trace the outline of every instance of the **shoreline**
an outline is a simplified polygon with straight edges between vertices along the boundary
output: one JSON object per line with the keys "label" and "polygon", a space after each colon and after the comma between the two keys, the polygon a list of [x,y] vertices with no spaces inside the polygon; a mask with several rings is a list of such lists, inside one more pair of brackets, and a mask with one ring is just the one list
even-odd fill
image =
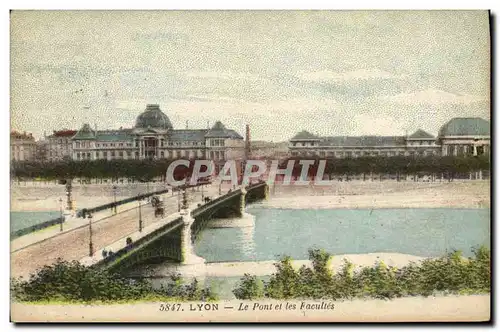
{"label": "shoreline", "polygon": [[[170,273],[179,273],[185,277],[219,277],[223,278],[228,277],[237,277],[249,274],[259,276],[265,276],[270,275],[276,272],[276,268],[274,264],[279,261],[274,260],[268,260],[264,261],[247,261],[219,262],[191,265],[185,265],[175,264],[167,265],[163,263],[144,266],[142,271],[133,271],[127,275],[133,278],[147,278],[156,279],[167,278]],[[378,262],[384,262],[386,265],[400,268],[413,262],[417,264],[422,261],[430,257],[425,257],[407,254],[395,253],[381,253],[333,255],[330,261],[329,266],[332,271],[337,271],[342,268],[345,258],[353,264],[355,269],[360,269],[364,267],[373,266]],[[310,260],[292,260],[292,266],[297,270],[303,265],[311,268],[312,264]]]}
{"label": "shoreline", "polygon": [[273,195],[272,189],[269,200],[258,203],[261,207],[295,209],[389,209],[412,208],[465,208],[469,209],[490,208],[490,184],[487,180],[479,182],[429,183],[415,183],[417,184],[390,182],[385,183],[375,182],[365,182],[341,183],[334,187],[298,187],[287,189],[277,186],[277,193]]}

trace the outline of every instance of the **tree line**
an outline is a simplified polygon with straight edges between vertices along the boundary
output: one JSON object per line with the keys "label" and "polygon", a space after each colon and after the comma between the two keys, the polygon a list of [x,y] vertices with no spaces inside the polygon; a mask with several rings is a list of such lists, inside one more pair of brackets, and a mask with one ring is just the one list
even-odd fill
{"label": "tree line", "polygon": [[[488,155],[472,157],[446,156],[413,157],[409,156],[381,157],[368,157],[333,159],[329,158],[323,159],[317,158],[313,159],[314,164],[309,167],[308,176],[316,176],[321,159],[326,161],[324,174],[330,178],[338,176],[349,178],[351,176],[362,176],[364,180],[375,174],[382,174],[389,175],[398,180],[407,175],[418,175],[423,174],[450,179],[461,177],[467,177],[471,173],[479,171],[486,171],[490,169],[490,159]],[[173,160],[112,160],[43,162],[11,162],[11,178],[20,180],[29,179],[53,180],[73,178],[88,179],[120,179],[127,178],[134,181],[149,181],[153,179],[165,180],[167,169]],[[302,166],[299,162],[300,158],[294,157],[280,160],[280,169],[286,168],[289,160],[294,161],[293,176],[298,178],[302,171]],[[189,167],[180,166],[175,168],[174,179],[180,179],[191,175],[195,160],[191,160]]]}

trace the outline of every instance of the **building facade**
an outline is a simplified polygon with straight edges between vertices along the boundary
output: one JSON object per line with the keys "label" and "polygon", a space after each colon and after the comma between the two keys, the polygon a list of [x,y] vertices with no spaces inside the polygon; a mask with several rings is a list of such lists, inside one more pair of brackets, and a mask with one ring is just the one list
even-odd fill
{"label": "building facade", "polygon": [[437,137],[430,134],[421,129],[408,136],[340,136],[320,137],[306,131],[302,131],[289,140],[289,155],[294,156],[310,157],[314,156],[332,158],[353,158],[365,156],[380,156],[391,157],[395,156],[470,155],[481,155],[490,151],[490,126],[488,121],[480,118],[454,118],[442,126]]}
{"label": "building facade", "polygon": [[478,118],[454,118],[441,127],[438,138],[441,148],[441,152],[443,156],[452,155],[474,155],[490,154],[490,123],[484,119]]}
{"label": "building facade", "polygon": [[160,109],[158,104],[149,104],[144,112],[139,115],[133,128],[114,130],[95,130],[85,123],[80,130],[71,138],[72,144],[72,160],[95,160],[134,159],[200,159],[204,158],[215,160],[240,159],[244,156],[244,138],[232,129],[228,129],[218,120],[211,129],[175,129],[167,116]]}
{"label": "building facade", "polygon": [[36,152],[36,145],[35,140],[31,133],[27,134],[27,132],[21,133],[14,131],[10,133],[10,139],[11,161],[31,161],[35,160]]}
{"label": "building facade", "polygon": [[64,129],[59,131],[54,131],[52,135],[45,137],[45,156],[46,160],[51,161],[55,161],[68,160],[72,158],[72,154],[73,146],[72,137],[78,132],[75,130]]}

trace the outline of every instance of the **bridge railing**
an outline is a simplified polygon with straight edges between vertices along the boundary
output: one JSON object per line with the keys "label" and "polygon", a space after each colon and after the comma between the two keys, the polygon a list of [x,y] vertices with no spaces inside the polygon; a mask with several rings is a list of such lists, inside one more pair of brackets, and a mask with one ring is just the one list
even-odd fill
{"label": "bridge railing", "polygon": [[168,227],[169,228],[174,227],[180,225],[183,221],[181,217],[180,217],[173,220],[167,224],[142,237],[128,245],[109,255],[94,265],[95,267],[111,265],[114,262],[124,257],[130,250],[149,242],[164,232],[164,229]]}
{"label": "bridge railing", "polygon": [[191,211],[192,218],[198,215],[208,209],[220,202],[228,199],[234,196],[241,194],[241,189],[236,189],[227,194],[223,195],[200,206]]}
{"label": "bridge railing", "polygon": [[[85,218],[88,213],[93,213],[108,209],[142,199],[156,195],[163,194],[169,192],[169,189],[163,189],[153,192],[139,195],[131,197],[115,202],[105,204],[92,208],[85,208],[77,212],[77,217],[81,217]],[[172,191],[177,191],[202,185],[209,184],[204,182],[205,183],[199,183],[195,185],[186,185],[172,188]]]}

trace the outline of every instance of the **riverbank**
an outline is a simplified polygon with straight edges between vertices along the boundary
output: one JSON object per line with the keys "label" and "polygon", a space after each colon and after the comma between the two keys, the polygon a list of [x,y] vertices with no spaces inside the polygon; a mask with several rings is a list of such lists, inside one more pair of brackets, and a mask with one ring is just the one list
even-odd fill
{"label": "riverbank", "polygon": [[[175,272],[187,277],[230,277],[241,276],[248,274],[259,276],[265,276],[270,275],[276,272],[276,265],[277,261],[269,260],[270,261],[247,262],[229,262],[211,263],[196,265],[182,265],[178,264],[166,265],[160,264],[143,266],[140,271],[133,271],[127,275],[135,277],[161,278]],[[396,253],[372,253],[368,254],[357,254],[337,255],[332,257],[329,267],[334,271],[338,271],[343,265],[345,259],[354,264],[354,269],[360,269],[364,267],[373,266],[378,262],[383,262],[387,265],[399,268],[403,267],[413,262],[418,263],[426,258],[419,256]],[[307,267],[312,267],[311,260],[293,260],[291,265],[298,270],[303,264]]]}
{"label": "riverbank", "polygon": [[[399,298],[392,300],[374,300],[326,301],[330,305],[328,309],[324,308],[316,309],[301,309],[302,303],[321,305],[321,301],[308,300],[300,301],[296,300],[280,301],[271,300],[249,301],[241,301],[237,300],[216,302],[207,306],[212,310],[206,311],[202,305],[202,311],[198,310],[200,302],[184,302],[179,305],[179,311],[161,311],[161,303],[144,303],[97,305],[73,304],[33,304],[11,303],[11,320],[15,322],[235,322],[396,322],[446,322],[469,321],[488,321],[490,317],[490,295],[469,295],[463,296],[416,297]],[[248,304],[248,310],[239,311],[240,304]],[[285,303],[289,303],[289,309],[285,310]],[[281,308],[276,306],[282,304]],[[273,308],[268,310],[263,308]]]}
{"label": "riverbank", "polygon": [[340,182],[332,186],[289,186],[277,185],[271,188],[270,200],[261,203],[263,207],[295,209],[353,209],[410,208],[490,208],[490,181],[426,182],[366,181],[351,181],[349,182]]}

